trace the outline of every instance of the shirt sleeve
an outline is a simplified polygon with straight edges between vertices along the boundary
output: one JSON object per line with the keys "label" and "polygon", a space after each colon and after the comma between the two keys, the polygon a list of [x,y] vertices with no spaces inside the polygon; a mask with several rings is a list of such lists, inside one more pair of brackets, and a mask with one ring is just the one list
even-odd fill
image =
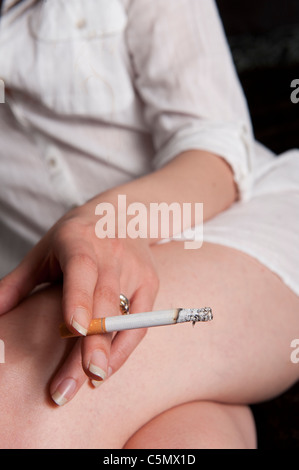
{"label": "shirt sleeve", "polygon": [[231,166],[239,192],[239,199],[243,200],[249,197],[251,186],[251,156],[253,139],[251,125],[246,101],[236,73],[217,8],[213,0],[130,0],[128,7],[127,41],[133,64],[135,76],[135,86],[144,104],[145,120],[152,134],[155,151],[154,162],[155,169],[161,167],[181,152],[192,149],[202,149],[223,157]]}

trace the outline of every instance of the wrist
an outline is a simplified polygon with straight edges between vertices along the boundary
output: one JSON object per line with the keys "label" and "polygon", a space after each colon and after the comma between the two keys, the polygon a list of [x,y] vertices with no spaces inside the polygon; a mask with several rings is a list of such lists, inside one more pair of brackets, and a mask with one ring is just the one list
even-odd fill
{"label": "wrist", "polygon": [[97,218],[95,229],[96,234],[98,238],[102,238],[135,239],[141,239],[150,245],[156,242],[159,238],[158,233],[156,234],[151,229],[151,219],[148,205],[141,201],[135,200],[119,188],[104,193],[94,200],[94,212]]}

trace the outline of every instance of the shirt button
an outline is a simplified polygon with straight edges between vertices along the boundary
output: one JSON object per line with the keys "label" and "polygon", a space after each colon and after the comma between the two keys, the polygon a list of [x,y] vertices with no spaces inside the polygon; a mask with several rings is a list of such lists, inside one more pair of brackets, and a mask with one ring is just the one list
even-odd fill
{"label": "shirt button", "polygon": [[45,162],[50,172],[55,174],[59,171],[61,166],[60,161],[61,159],[59,150],[54,146],[50,145],[45,151]]}
{"label": "shirt button", "polygon": [[57,161],[55,157],[50,157],[48,160],[48,166],[51,168],[56,168],[57,164]]}
{"label": "shirt button", "polygon": [[78,29],[82,29],[86,27],[86,20],[83,18],[80,19],[79,18],[76,24],[76,26]]}

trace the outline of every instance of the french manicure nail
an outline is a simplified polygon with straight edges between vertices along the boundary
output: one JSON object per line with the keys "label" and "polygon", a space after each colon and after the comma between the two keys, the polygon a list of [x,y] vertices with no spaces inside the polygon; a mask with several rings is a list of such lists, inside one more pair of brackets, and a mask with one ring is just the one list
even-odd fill
{"label": "french manicure nail", "polygon": [[88,316],[87,312],[85,309],[81,308],[77,308],[74,314],[74,316],[71,322],[72,327],[76,329],[81,335],[86,336],[87,334],[88,329],[84,326],[82,325],[86,324],[86,320]]}
{"label": "french manicure nail", "polygon": [[101,350],[97,350],[92,353],[92,354],[89,366],[89,370],[90,372],[98,377],[102,380],[106,379],[107,372],[106,374],[107,368],[107,357],[105,353]]}
{"label": "french manicure nail", "polygon": [[77,387],[77,383],[75,379],[71,378],[65,378],[59,385],[56,390],[52,395],[52,399],[57,405],[62,406],[68,402],[72,397]]}

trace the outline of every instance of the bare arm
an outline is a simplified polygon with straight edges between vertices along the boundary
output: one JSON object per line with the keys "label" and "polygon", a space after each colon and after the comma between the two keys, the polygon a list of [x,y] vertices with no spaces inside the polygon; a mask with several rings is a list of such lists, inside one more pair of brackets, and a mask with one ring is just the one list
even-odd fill
{"label": "bare arm", "polygon": [[[127,204],[138,202],[143,203],[148,210],[153,202],[163,202],[169,204],[175,202],[180,204],[187,203],[203,203],[204,207],[203,220],[208,220],[229,207],[237,198],[237,188],[233,178],[233,173],[231,168],[223,158],[205,151],[194,149],[180,154],[169,163],[157,171],[135,180],[122,186],[119,186],[96,197],[90,203],[95,205],[100,201],[111,201],[117,209],[117,201],[118,195],[125,195]],[[193,215],[191,226],[197,223]],[[150,244],[157,240],[151,240],[148,232],[148,240]]]}
{"label": "bare arm", "polygon": [[[230,167],[219,157],[195,149],[180,155],[160,170],[100,195],[68,213],[50,230],[14,271],[1,281],[0,293],[2,300],[2,307],[0,313],[10,310],[38,284],[47,281],[55,281],[63,276],[62,312],[70,330],[77,329],[84,337],[84,326],[88,327],[91,318],[119,314],[119,292],[125,293],[131,300],[131,313],[151,310],[158,290],[159,276],[154,265],[150,248],[152,239],[98,239],[95,234],[95,206],[101,202],[115,202],[118,194],[126,194],[128,203],[138,201],[148,207],[153,200],[167,202],[203,202],[205,218],[210,218],[230,205],[236,199],[236,190]],[[104,337],[92,336],[86,337],[82,343],[82,369],[79,357],[81,353],[80,348],[75,348],[54,378],[51,385],[51,393],[60,404],[71,399],[88,377],[95,380],[103,380],[109,372],[109,358],[111,349],[112,335],[108,334]],[[145,334],[143,330],[119,333],[113,340],[114,345],[113,372],[122,366]],[[70,376],[73,384],[70,390]]]}

